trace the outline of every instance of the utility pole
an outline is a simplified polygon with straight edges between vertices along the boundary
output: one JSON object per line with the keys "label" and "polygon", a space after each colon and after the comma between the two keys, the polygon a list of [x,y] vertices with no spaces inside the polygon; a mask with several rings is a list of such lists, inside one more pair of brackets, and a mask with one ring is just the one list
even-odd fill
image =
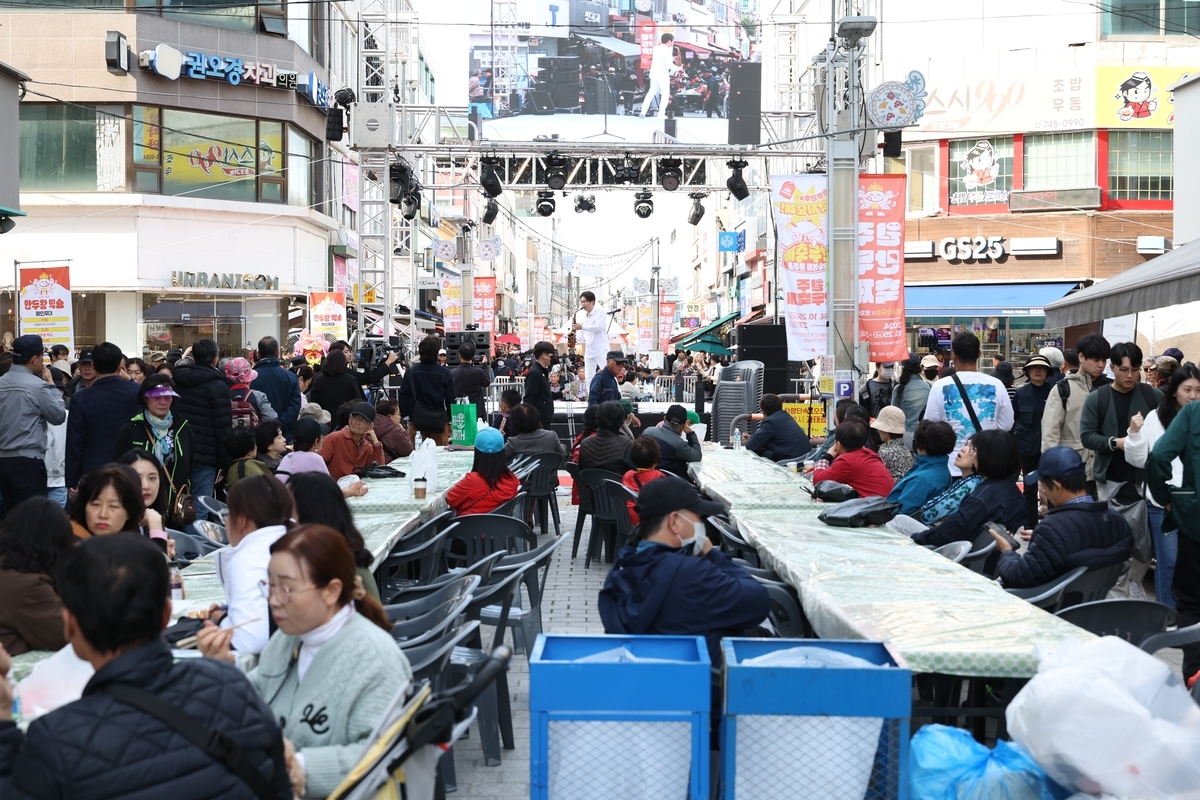
{"label": "utility pole", "polygon": [[659,240],[656,236],[653,241],[653,256],[651,287],[653,297],[652,326],[653,335],[652,339],[653,345],[653,351],[661,351],[660,334],[660,328],[659,324],[661,295],[660,274],[661,266],[659,262]]}

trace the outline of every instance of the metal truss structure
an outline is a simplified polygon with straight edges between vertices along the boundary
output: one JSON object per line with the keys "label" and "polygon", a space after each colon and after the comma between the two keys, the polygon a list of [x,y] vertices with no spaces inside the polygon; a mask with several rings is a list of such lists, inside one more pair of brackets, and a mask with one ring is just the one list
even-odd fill
{"label": "metal truss structure", "polygon": [[493,115],[500,116],[509,112],[510,97],[518,87],[518,73],[520,69],[518,61],[518,34],[517,5],[516,0],[492,0],[491,8],[492,20],[491,28],[493,61],[492,67],[493,85]]}

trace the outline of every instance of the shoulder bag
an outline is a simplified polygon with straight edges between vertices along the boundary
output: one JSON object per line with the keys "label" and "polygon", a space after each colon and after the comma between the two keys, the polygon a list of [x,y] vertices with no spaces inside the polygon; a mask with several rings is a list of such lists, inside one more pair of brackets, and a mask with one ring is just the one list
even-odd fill
{"label": "shoulder bag", "polygon": [[[162,464],[162,474],[166,477],[171,490],[171,500],[167,512],[166,526],[176,530],[181,530],[195,521],[196,517],[196,508],[194,499],[190,494],[189,487],[185,484],[180,488],[175,486],[170,471]],[[148,443],[152,451],[154,438],[151,431],[147,428]]]}
{"label": "shoulder bag", "polygon": [[885,497],[873,496],[874,497],[855,498],[837,504],[821,512],[818,519],[828,525],[839,527],[862,527],[885,524],[895,516],[900,506],[896,503],[889,503]]}
{"label": "shoulder bag", "polygon": [[958,390],[966,408],[976,433],[980,433],[982,428],[976,413],[963,384],[957,374],[951,376]]}
{"label": "shoulder bag", "polygon": [[259,800],[277,800],[279,794],[265,777],[251,764],[247,762],[245,751],[234,742],[226,733],[208,728],[173,704],[150,692],[130,684],[112,683],[100,687],[100,691],[161,721],[229,770],[244,782]]}

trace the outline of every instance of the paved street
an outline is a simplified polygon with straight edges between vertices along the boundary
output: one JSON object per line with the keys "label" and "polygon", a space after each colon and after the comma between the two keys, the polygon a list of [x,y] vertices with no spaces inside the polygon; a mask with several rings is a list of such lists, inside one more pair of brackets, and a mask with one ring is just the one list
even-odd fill
{"label": "paved street", "polygon": [[[509,681],[514,722],[515,751],[502,751],[503,764],[494,768],[484,765],[477,729],[472,728],[470,738],[460,742],[455,749],[459,797],[474,800],[511,800],[529,798],[529,760],[528,661],[526,655],[516,655],[511,663]],[[558,548],[550,568],[543,605],[543,625],[546,632],[567,633],[604,633],[596,608],[596,600],[608,568],[594,563],[589,571],[583,568],[589,525],[585,526],[578,557],[572,561],[570,539]],[[560,505],[562,516],[562,530],[568,537],[573,536],[577,507],[569,505],[569,491],[560,491],[565,497]],[[485,641],[490,641],[491,628],[485,630]]]}

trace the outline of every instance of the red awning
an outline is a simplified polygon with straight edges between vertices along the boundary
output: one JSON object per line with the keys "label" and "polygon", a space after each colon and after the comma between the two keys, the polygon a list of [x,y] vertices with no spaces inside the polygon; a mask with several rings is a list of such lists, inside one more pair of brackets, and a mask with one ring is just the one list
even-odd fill
{"label": "red awning", "polygon": [[713,52],[712,50],[706,47],[698,45],[676,41],[675,45],[684,50],[689,50],[694,52],[702,59],[707,59]]}
{"label": "red awning", "polygon": [[750,323],[764,316],[765,311],[764,307],[759,309],[754,310],[738,319],[735,323],[735,325],[741,325]]}

